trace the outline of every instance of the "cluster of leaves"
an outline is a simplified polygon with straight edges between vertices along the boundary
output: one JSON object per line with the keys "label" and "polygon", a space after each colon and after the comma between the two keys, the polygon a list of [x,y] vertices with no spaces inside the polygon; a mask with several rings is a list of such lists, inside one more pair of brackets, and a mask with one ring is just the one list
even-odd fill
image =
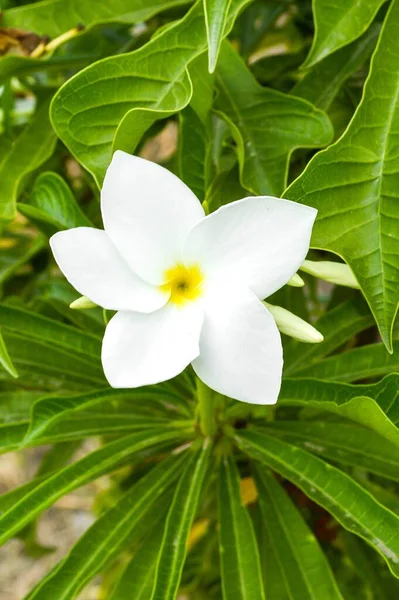
{"label": "cluster of leaves", "polygon": [[[0,497],[0,542],[17,535],[31,541],[39,515],[63,495],[107,473],[115,485],[100,504],[98,518],[66,556],[29,594],[27,598],[72,600],[97,573],[103,573],[104,597],[110,600],[173,600],[181,592],[190,599],[261,600],[368,599],[389,600],[399,593],[399,334],[394,327],[399,287],[398,139],[399,131],[399,0],[363,0],[332,3],[322,0],[270,0],[47,0],[26,4],[9,0],[2,15],[0,34],[0,218],[2,233],[0,244],[0,448],[3,453],[46,444],[50,447],[34,479]],[[204,439],[197,424],[195,383],[190,370],[170,382],[149,388],[113,391],[106,384],[99,359],[104,317],[99,308],[79,313],[68,308],[77,293],[60,277],[48,249],[48,237],[57,230],[83,225],[101,226],[98,189],[115,148],[150,156],[156,147],[163,163],[178,174],[211,209],[249,194],[280,195],[319,208],[310,254],[316,259],[340,255],[353,269],[362,291],[323,287],[307,277],[305,288],[283,288],[272,301],[312,320],[325,337],[321,344],[307,346],[284,338],[285,368],[282,389],[277,407],[255,407],[218,398],[216,436]],[[75,452],[85,439],[100,435],[101,447],[76,461]]]}

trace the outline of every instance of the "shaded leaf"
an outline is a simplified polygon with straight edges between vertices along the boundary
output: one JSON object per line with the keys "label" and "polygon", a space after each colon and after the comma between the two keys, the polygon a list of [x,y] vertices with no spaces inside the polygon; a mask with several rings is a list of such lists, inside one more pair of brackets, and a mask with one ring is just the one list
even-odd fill
{"label": "shaded leaf", "polygon": [[237,145],[242,185],[256,194],[280,195],[286,184],[289,158],[295,148],[323,146],[331,140],[333,132],[332,127],[327,115],[306,101],[283,93],[260,86],[241,58],[226,41],[222,45],[218,68],[216,73],[219,92],[215,106],[221,117],[227,121]]}
{"label": "shaded leaf", "polygon": [[222,463],[220,472],[218,508],[220,529],[219,537],[223,599],[228,600],[264,600],[265,596],[261,574],[259,554],[255,536],[251,521],[246,509],[243,505],[241,497],[239,473],[232,458],[225,458]]}
{"label": "shaded leaf", "polygon": [[363,64],[368,60],[375,47],[380,31],[380,26],[375,24],[358,40],[325,58],[319,63],[315,64],[292,89],[289,93],[307,100],[322,110],[327,110],[339,92],[343,84],[349,77],[353,73]]}
{"label": "shaded leaf", "polygon": [[48,113],[49,109],[49,100],[41,102],[32,119],[19,136],[13,143],[12,147],[0,163],[0,221],[10,221],[16,216],[16,202],[24,180],[25,176],[36,169],[52,155],[56,142],[56,136],[51,126]]}
{"label": "shaded leaf", "polygon": [[[264,469],[257,469],[255,473],[255,480],[259,495],[259,503],[263,519],[262,525],[265,530],[278,562],[281,571],[282,579],[281,583],[285,590],[285,598],[300,598],[304,600],[343,600],[329,566],[328,562],[315,537],[305,522],[299,511],[284,490],[277,482],[273,475]],[[268,580],[266,575],[265,583],[266,587],[266,598],[268,591]]]}
{"label": "shaded leaf", "polygon": [[292,340],[286,346],[284,352],[284,375],[290,375],[300,373],[302,368],[308,368],[313,364],[319,362],[322,358],[341,346],[348,340],[352,339],[354,335],[372,326],[374,322],[373,317],[366,303],[360,299],[356,298],[342,303],[328,311],[317,320],[314,324],[317,330],[323,334],[324,340],[319,344],[305,344]]}
{"label": "shaded leaf", "polygon": [[39,175],[35,181],[34,186],[29,198],[29,204],[25,204],[19,203],[18,207],[19,211],[27,217],[40,224],[51,225],[48,229],[51,235],[57,231],[82,226],[92,226],[91,222],[85,215],[77,203],[72,192],[63,178],[56,173],[50,172],[44,172]]}

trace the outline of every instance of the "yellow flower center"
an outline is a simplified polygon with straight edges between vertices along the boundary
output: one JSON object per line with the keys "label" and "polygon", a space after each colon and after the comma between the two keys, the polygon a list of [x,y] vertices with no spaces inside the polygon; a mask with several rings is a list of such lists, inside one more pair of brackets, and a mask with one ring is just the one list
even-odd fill
{"label": "yellow flower center", "polygon": [[170,297],[169,301],[178,306],[183,306],[186,302],[194,300],[201,296],[202,290],[203,276],[197,264],[188,268],[180,263],[165,271],[165,284],[160,287],[164,290],[170,292]]}

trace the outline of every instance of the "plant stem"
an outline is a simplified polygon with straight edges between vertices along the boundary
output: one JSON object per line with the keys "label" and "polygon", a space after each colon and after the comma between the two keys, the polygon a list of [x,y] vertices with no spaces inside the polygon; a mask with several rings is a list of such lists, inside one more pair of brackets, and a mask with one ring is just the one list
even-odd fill
{"label": "plant stem", "polygon": [[212,436],[217,432],[216,411],[217,401],[215,393],[198,378],[197,377],[196,388],[197,386],[198,409],[199,422],[201,430],[204,436]]}

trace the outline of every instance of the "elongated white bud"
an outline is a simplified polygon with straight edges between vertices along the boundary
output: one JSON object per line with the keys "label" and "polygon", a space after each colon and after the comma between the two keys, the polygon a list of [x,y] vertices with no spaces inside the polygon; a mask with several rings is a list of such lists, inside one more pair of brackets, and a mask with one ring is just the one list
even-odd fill
{"label": "elongated white bud", "polygon": [[294,287],[303,287],[305,284],[304,280],[300,277],[300,275],[296,273],[291,278],[287,283],[287,285]]}
{"label": "elongated white bud", "polygon": [[90,300],[90,299],[85,296],[81,296],[81,297],[77,299],[70,304],[70,308],[76,310],[84,310],[88,309],[95,308],[97,305]]}
{"label": "elongated white bud", "polygon": [[318,343],[322,342],[324,338],[322,334],[317,330],[313,326],[284,308],[264,302],[264,303],[274,318],[277,326],[280,332],[283,333],[300,341],[308,343]]}
{"label": "elongated white bud", "polygon": [[345,286],[358,289],[360,287],[352,270],[347,264],[329,261],[315,261],[305,260],[300,269],[301,270],[313,276],[334,284]]}

